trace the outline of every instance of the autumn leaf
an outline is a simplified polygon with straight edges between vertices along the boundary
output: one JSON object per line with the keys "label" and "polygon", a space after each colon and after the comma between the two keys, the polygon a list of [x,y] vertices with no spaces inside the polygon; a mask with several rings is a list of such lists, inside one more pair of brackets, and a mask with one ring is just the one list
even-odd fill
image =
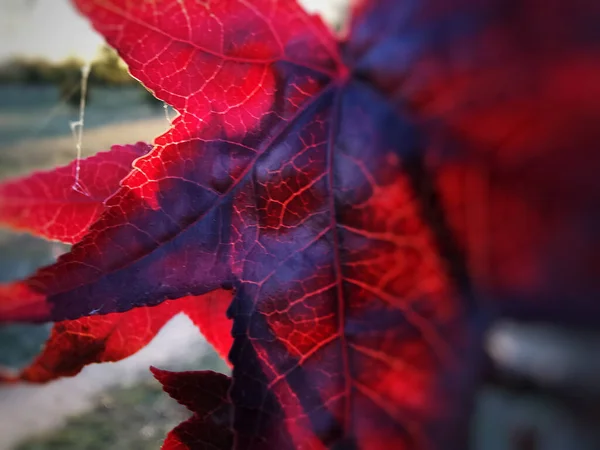
{"label": "autumn leaf", "polygon": [[[34,173],[28,176],[3,181],[0,185],[0,225],[18,231],[25,231],[44,238],[69,243],[79,242],[104,209],[104,203],[109,196],[115,193],[122,178],[131,171],[133,160],[149,151],[153,147],[141,142],[135,145],[113,146],[110,151],[100,153],[59,168]],[[37,314],[42,316],[46,313],[44,305],[36,304],[37,297],[30,292],[26,285],[16,283],[0,285],[0,309],[3,320],[18,319],[22,314],[32,318]]]}
{"label": "autumn leaf", "polygon": [[[191,296],[175,302],[166,302],[155,308],[143,307],[123,313],[83,317],[76,320],[58,322],[53,327],[49,338],[41,354],[28,366],[18,373],[8,371],[0,372],[0,381],[5,382],[23,381],[41,383],[61,377],[76,375],[87,364],[121,360],[133,354],[148,344],[159,330],[174,316],[182,311],[190,318],[222,357],[226,358],[232,342],[225,312],[231,300],[231,292],[218,290],[200,297]],[[13,228],[25,230],[39,236],[68,243],[76,243],[104,209],[104,201],[117,190],[120,180],[130,171],[133,160],[149,151],[152,147],[142,142],[135,145],[115,146],[108,152],[103,152],[72,164],[0,184],[0,224]],[[15,292],[10,295],[10,307],[15,308],[24,297]],[[73,188],[77,182],[86,192]],[[28,311],[28,304],[20,306]],[[0,309],[8,305],[0,304]]]}
{"label": "autumn leaf", "polygon": [[17,293],[28,308],[0,309],[0,320],[61,320],[124,311],[224,288],[236,290],[227,314],[233,319],[232,378],[227,397],[233,408],[234,449],[340,448],[463,449],[486,308],[496,312],[524,310],[545,317],[567,316],[598,323],[598,305],[588,300],[600,294],[597,273],[599,156],[593,149],[599,135],[591,125],[598,112],[597,89],[598,65],[592,58],[599,45],[594,27],[597,8],[591,0],[577,0],[570,4],[484,0],[403,2],[388,0],[358,2],[347,34],[341,40],[292,1],[156,1],[79,0],[75,3],[127,62],[133,75],[181,114],[147,156],[138,159],[87,235],[54,265],[0,291],[0,304],[9,304]]}
{"label": "autumn leaf", "polygon": [[113,313],[100,316],[91,316],[59,322],[54,325],[43,350],[30,365],[18,372],[0,371],[0,382],[13,382],[24,381],[32,383],[44,383],[58,378],[77,375],[85,366],[93,363],[112,362],[119,361],[132,355],[147,345],[167,322],[182,311],[190,318],[221,357],[226,358],[232,343],[226,311],[232,297],[231,292],[220,289],[201,296],[192,296],[172,301],[167,301],[155,307],[141,307],[122,313]]}
{"label": "autumn leaf", "polygon": [[210,371],[174,372],[165,371],[152,367],[151,370],[158,381],[163,385],[163,389],[172,397],[194,413],[192,417],[178,426],[170,432],[162,446],[162,450],[232,449],[233,439],[233,434],[230,427],[232,406],[228,398],[228,392],[231,382],[230,378],[222,374]]}
{"label": "autumn leaf", "polygon": [[[21,231],[26,231],[42,237],[67,243],[74,243],[79,241],[104,210],[104,201],[117,190],[120,181],[130,172],[133,160],[147,153],[152,147],[145,143],[140,142],[134,145],[114,146],[107,152],[101,152],[93,156],[53,170],[38,172],[23,178],[5,181],[0,184],[0,224]],[[76,189],[76,183],[82,188]]]}
{"label": "autumn leaf", "polygon": [[[19,286],[28,291],[24,296],[47,305],[47,319],[64,320],[90,314],[104,314],[231,286],[237,293],[229,312],[233,320],[233,381],[231,392],[237,448],[285,448],[306,443],[310,446],[372,446],[376,436],[397,449],[434,446],[430,430],[439,430],[439,440],[454,433],[449,421],[466,386],[461,368],[467,364],[470,328],[461,293],[452,283],[437,250],[436,240],[423,217],[404,162],[413,152],[411,131],[379,92],[349,77],[331,32],[315,17],[309,16],[293,2],[232,2],[204,5],[197,3],[159,3],[81,2],[77,3],[127,62],[133,75],[180,112],[171,129],[158,139],[147,157],[138,159],[119,190],[106,203],[107,210],[72,251]],[[185,25],[186,19],[195,24],[196,36]]]}
{"label": "autumn leaf", "polygon": [[439,199],[439,206],[450,232],[444,239],[447,253],[463,255],[467,275],[479,300],[497,312],[523,319],[548,320],[563,324],[597,326],[600,316],[600,249],[600,185],[597,175],[600,170],[599,129],[596,125],[600,116],[600,41],[595,24],[600,18],[600,3],[589,0],[541,2],[534,0],[513,3],[505,0],[397,2],[393,0],[364,1],[355,17],[348,44],[359,56],[356,70],[360,77],[378,86],[418,131],[423,162],[422,184],[429,184]]}

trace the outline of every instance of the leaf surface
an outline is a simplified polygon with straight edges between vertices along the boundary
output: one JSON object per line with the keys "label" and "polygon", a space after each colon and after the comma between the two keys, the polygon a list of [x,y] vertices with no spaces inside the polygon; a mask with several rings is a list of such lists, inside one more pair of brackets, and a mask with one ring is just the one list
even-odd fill
{"label": "leaf surface", "polygon": [[[163,99],[170,100],[170,95],[186,97],[185,105],[172,101],[182,114],[165,135],[157,138],[154,150],[146,157],[137,160],[133,171],[122,183],[122,187],[107,203],[107,211],[91,229],[89,234],[53,267],[39,272],[27,285],[35,291],[50,295],[48,319],[59,320],[78,317],[96,310],[106,313],[159,302],[167,298],[177,298],[188,293],[200,294],[232,282],[227,236],[220,235],[231,212],[232,193],[252,169],[253,165],[294,117],[304,111],[313,93],[319,91],[335,69],[335,63],[326,58],[334,44],[322,22],[308,16],[293,2],[247,4],[235,1],[222,3],[227,7],[221,19],[201,3],[151,2],[138,4],[115,2],[79,2],[81,9],[96,18],[95,27],[106,31],[107,39],[116,46],[121,38],[124,46],[120,51],[136,76],[144,76],[133,68],[135,61],[168,66],[183,79],[162,76],[156,79],[165,84]],[[192,13],[211,26],[201,27],[204,33],[213,33],[207,38],[203,34],[188,41],[179,36],[182,28],[155,23],[156,17],[184,19]],[[228,97],[207,109],[190,99],[210,96],[209,87]],[[239,35],[240,43],[222,41],[223,26],[213,24],[213,19],[225,20],[231,14],[230,33]],[[248,43],[247,26],[251,18],[262,31]],[[278,96],[262,81],[268,74],[278,86]],[[166,37],[173,47],[173,51],[156,53]],[[223,43],[223,48],[203,47],[207,40]],[[251,92],[237,85],[240,80],[252,81]],[[157,8],[174,8],[171,14],[154,14]],[[187,78],[193,73],[193,79],[202,79],[206,82],[192,86]],[[269,20],[275,13],[285,19],[275,25]],[[146,84],[161,96],[148,74]],[[134,36],[146,45],[129,45]],[[139,273],[145,274],[133,285],[129,282]],[[246,123],[232,118],[252,117]],[[173,62],[180,62],[182,67],[172,68]],[[66,295],[72,299],[57,300]],[[131,31],[130,39],[123,38]]]}
{"label": "leaf surface", "polygon": [[61,377],[77,375],[87,364],[119,361],[139,351],[149,343],[166,323],[176,315],[183,312],[196,324],[200,331],[220,355],[225,358],[231,347],[232,341],[225,312],[231,301],[231,291],[218,290],[202,296],[190,297],[164,302],[154,307],[141,307],[122,313],[113,313],[101,316],[89,316],[69,321],[63,321],[55,324],[43,350],[33,362],[19,373],[14,374],[6,372],[0,374],[0,381],[5,382],[27,381],[33,383],[44,383]]}
{"label": "leaf surface", "polygon": [[[307,441],[308,448],[374,445],[377,434],[397,448],[431,447],[430,431],[448,431],[449,406],[463,394],[461,364],[468,355],[469,330],[460,296],[437,253],[435,239],[420,216],[418,198],[403,160],[415,150],[411,131],[381,96],[365,84],[346,77],[347,69],[341,65],[335,41],[319,21],[305,14],[294,2],[225,2],[214,4],[163,2],[134,3],[81,1],[79,6],[129,63],[133,74],[182,113],[167,133],[156,140],[156,146],[147,157],[139,159],[119,190],[107,203],[107,211],[73,250],[26,282],[26,288],[48,300],[48,318],[74,318],[92,311],[104,314],[233,285],[238,293],[232,307],[235,343],[229,358],[234,366],[234,381],[230,395],[235,408],[236,448],[287,448]],[[251,23],[256,34],[245,33]]]}
{"label": "leaf surface", "polygon": [[134,159],[144,155],[153,147],[141,142],[134,145],[114,146],[110,150],[50,171],[38,172],[23,178],[5,181],[0,184],[0,224],[20,231],[24,231],[53,240],[69,243],[74,243],[79,241],[104,210],[104,201],[117,190],[119,183],[131,170]]}
{"label": "leaf surface", "polygon": [[[87,364],[120,360],[137,352],[151,341],[157,332],[175,315],[183,311],[196,325],[223,358],[227,357],[232,341],[225,312],[231,300],[231,293],[219,290],[203,296],[182,298],[176,303],[166,302],[154,308],[144,307],[123,313],[114,313],[103,316],[90,316],[55,324],[44,349],[34,362],[17,374],[6,372],[0,374],[0,381],[7,382],[23,381],[41,383],[76,374]],[[50,239],[70,243],[77,243],[103,210],[105,200],[116,191],[122,178],[129,173],[133,160],[147,153],[152,147],[141,142],[135,145],[113,146],[110,150],[50,171],[36,173],[30,176],[0,184],[0,223]],[[20,284],[1,286],[0,292],[10,292],[10,295],[0,295],[0,309],[20,303],[27,310],[29,300],[24,290],[19,290]],[[78,183],[80,190],[73,188]]]}
{"label": "leaf surface", "polygon": [[[578,128],[598,105],[581,97],[579,87],[561,90],[553,65],[564,67],[569,49],[587,55],[597,40],[586,16],[530,1],[471,0],[408,2],[386,0],[361,2],[347,38],[339,44],[319,21],[303,12],[294,1],[230,1],[212,2],[161,0],[142,2],[82,0],[75,2],[125,59],[135,77],[181,113],[147,156],[139,159],[88,234],[56,263],[16,286],[31,307],[0,310],[0,320],[65,320],[95,313],[106,314],[233,286],[236,294],[227,314],[233,319],[232,379],[228,397],[233,406],[234,449],[463,449],[480,338],[478,314],[489,296],[502,305],[508,296],[541,308],[579,279],[578,293],[597,293],[592,271],[559,275],[557,291],[546,285],[551,270],[536,279],[525,273],[526,285],[506,275],[493,282],[486,271],[506,267],[521,275],[524,256],[535,255],[531,268],[543,263],[542,245],[528,245],[513,254],[481,237],[490,216],[468,196],[487,192],[478,186],[459,191],[450,176],[458,165],[459,180],[467,169],[505,195],[536,205],[553,192],[562,200],[574,192],[544,178],[577,182],[572,188],[598,187],[589,175],[598,167],[589,146],[590,130]],[[543,227],[517,207],[499,241],[513,233],[518,243]],[[537,183],[515,184],[516,167],[536,156],[543,164]],[[590,208],[597,196],[586,191],[567,213],[597,221]],[[565,178],[557,173],[558,148],[572,152]],[[556,256],[564,256],[573,236],[556,232]],[[525,140],[513,147],[512,131],[525,123]],[[594,242],[597,235],[586,229],[575,243]],[[545,102],[547,74],[553,95],[561,102]],[[554,110],[553,120],[546,120],[546,105],[573,106]],[[593,65],[583,57],[585,81]],[[591,252],[575,257],[580,268]],[[492,208],[509,202],[492,198]],[[589,154],[590,170],[581,165]],[[468,212],[462,229],[463,204]],[[495,211],[494,220],[508,222]]]}
{"label": "leaf surface", "polygon": [[600,115],[600,36],[596,31],[600,13],[600,4],[592,0],[511,2],[503,0],[430,0],[422,2],[362,1],[347,41],[347,58],[357,62],[357,71],[395,102],[399,113],[412,122],[421,139],[423,175],[439,194],[439,205],[451,232],[451,241],[464,256],[466,270],[479,298],[495,309],[518,317],[597,325],[600,311],[600,259],[600,191],[598,177],[600,166],[598,119]]}
{"label": "leaf surface", "polygon": [[194,415],[171,431],[162,446],[162,450],[231,449],[233,442],[233,434],[230,426],[232,407],[227,395],[231,382],[230,378],[222,374],[210,371],[180,372],[169,372],[152,367],[151,371],[167,393],[181,404],[187,407]]}

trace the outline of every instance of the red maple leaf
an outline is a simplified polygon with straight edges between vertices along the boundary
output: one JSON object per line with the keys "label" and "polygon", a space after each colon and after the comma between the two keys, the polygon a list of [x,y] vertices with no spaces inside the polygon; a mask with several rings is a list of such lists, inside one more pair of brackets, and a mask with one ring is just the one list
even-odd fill
{"label": "red maple leaf", "polygon": [[77,375],[87,364],[119,361],[132,355],[147,345],[164,325],[177,314],[184,313],[191,319],[208,341],[222,357],[226,358],[231,347],[232,339],[229,331],[230,323],[226,316],[226,310],[231,301],[231,292],[220,289],[201,296],[191,296],[176,300],[166,301],[155,307],[140,307],[126,312],[84,317],[79,319],[57,322],[53,327],[43,350],[32,363],[18,373],[7,371],[0,372],[0,382],[26,381],[33,383],[44,383],[61,377]]}
{"label": "red maple leaf", "polygon": [[[231,293],[223,289],[201,296],[189,296],[176,302],[168,301],[154,308],[142,307],[122,313],[114,313],[101,316],[91,316],[55,323],[44,349],[34,362],[17,374],[8,372],[0,373],[0,381],[11,382],[20,380],[39,383],[77,374],[86,364],[122,360],[147,345],[159,330],[176,314],[183,312],[193,321],[221,356],[226,357],[232,342],[225,312],[231,300]],[[117,190],[120,180],[130,171],[133,160],[152,149],[148,144],[139,143],[134,146],[115,146],[110,150],[66,166],[0,184],[0,224],[13,228],[26,230],[38,236],[75,244],[104,210],[104,201]],[[20,303],[28,298],[9,291],[2,298],[0,309],[22,310],[31,315],[28,304]],[[78,181],[86,193],[73,188]],[[0,288],[10,290],[10,285]]]}
{"label": "red maple leaf", "polygon": [[162,450],[211,449],[228,449],[232,447],[233,441],[233,434],[231,430],[231,418],[232,406],[227,394],[231,384],[230,378],[222,374],[210,371],[184,372],[169,372],[152,367],[151,369],[154,375],[169,395],[194,413],[192,417],[178,426],[170,432],[165,441]]}
{"label": "red maple leaf", "polygon": [[[147,156],[139,158],[86,236],[55,264],[0,292],[0,300],[7,305],[16,291],[31,309],[0,309],[3,319],[64,320],[95,313],[106,314],[230,287],[237,293],[227,313],[233,318],[232,379],[228,394],[232,409],[235,449],[337,448],[398,449],[462,448],[479,342],[478,318],[484,308],[586,321],[598,323],[600,285],[598,247],[600,155],[593,149],[600,135],[593,125],[599,115],[597,5],[590,0],[568,2],[469,0],[406,2],[387,0],[358,1],[348,33],[340,41],[319,21],[290,0],[155,1],[79,0],[75,3],[127,62],[133,75],[181,113]],[[205,428],[199,427],[194,442],[207,442]]]}
{"label": "red maple leaf", "polygon": [[[104,210],[104,201],[117,190],[120,181],[130,172],[133,160],[146,154],[153,147],[148,144],[140,142],[135,145],[115,146],[108,152],[102,152],[85,159],[51,171],[35,173],[27,177],[3,182],[0,186],[0,221],[3,225],[19,231],[26,231],[50,239],[72,244],[80,240]],[[83,187],[83,191],[74,188],[77,182]]]}

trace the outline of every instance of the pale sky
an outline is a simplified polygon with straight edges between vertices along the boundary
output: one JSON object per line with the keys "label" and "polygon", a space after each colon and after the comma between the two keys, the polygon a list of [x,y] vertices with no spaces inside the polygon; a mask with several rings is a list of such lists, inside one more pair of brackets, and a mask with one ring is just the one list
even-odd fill
{"label": "pale sky", "polygon": [[[93,59],[99,46],[103,43],[103,39],[93,30],[86,20],[75,11],[68,0],[0,0],[0,61],[14,56],[43,57],[49,60],[58,61],[70,56],[77,56],[87,60]],[[300,2],[310,11],[321,12],[328,21],[333,22],[338,20],[343,9],[342,5],[346,4],[348,0],[301,0]]]}
{"label": "pale sky", "polygon": [[0,0],[0,60],[13,56],[39,56],[56,61],[75,55],[86,59],[95,57],[98,48],[104,41],[99,35],[94,32],[88,22],[75,11],[68,0]]}

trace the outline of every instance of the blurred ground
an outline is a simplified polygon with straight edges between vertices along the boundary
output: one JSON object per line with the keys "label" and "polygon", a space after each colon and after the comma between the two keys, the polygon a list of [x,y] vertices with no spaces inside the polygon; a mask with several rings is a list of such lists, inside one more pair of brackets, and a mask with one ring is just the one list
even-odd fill
{"label": "blurred ground", "polygon": [[98,403],[92,410],[69,419],[64,427],[27,440],[17,446],[15,450],[103,450],[109,448],[113,450],[144,450],[160,448],[164,436],[176,425],[189,417],[186,410],[167,397],[157,384],[152,382],[142,382],[132,387],[112,389],[98,397]]}
{"label": "blurred ground", "polygon": [[[144,378],[126,387],[115,387],[104,390],[93,398],[93,407],[78,415],[70,417],[62,427],[26,439],[14,448],[16,450],[146,450],[159,449],[166,434],[178,424],[191,416],[188,410],[166,395],[154,379]],[[217,371],[226,371],[228,366],[214,353],[208,352],[204,357],[191,360],[186,364],[166,363],[162,367],[168,366],[175,370],[200,367]],[[157,340],[161,342],[178,343],[172,341],[170,332],[176,326],[185,326],[184,322],[176,319]],[[156,342],[152,346],[155,352],[158,346]],[[81,375],[79,378],[90,378]]]}
{"label": "blurred ground", "polygon": [[[180,315],[167,324],[149,345],[131,357],[119,362],[88,366],[76,377],[63,379],[41,386],[29,385],[7,386],[0,387],[0,449],[9,450],[18,442],[26,438],[63,426],[70,416],[76,416],[92,409],[103,392],[114,387],[133,388],[140,383],[151,388],[148,392],[148,396],[154,396],[153,389],[160,389],[158,383],[152,380],[149,369],[150,364],[165,369],[174,370],[207,369],[225,371],[228,367],[212,351],[196,328],[187,317]],[[162,427],[164,421],[152,411],[145,411],[148,422],[143,426]],[[126,403],[131,406],[132,421],[140,411],[147,407],[144,400],[137,407],[133,401]],[[129,419],[115,422],[115,434],[122,427],[131,425]],[[127,417],[126,405],[122,405],[119,410],[122,418]],[[80,443],[80,447],[63,447],[66,448],[93,449]],[[91,421],[94,415],[93,411],[88,417]],[[144,389],[135,394],[139,397]],[[24,447],[28,448],[47,448],[45,447]]]}

